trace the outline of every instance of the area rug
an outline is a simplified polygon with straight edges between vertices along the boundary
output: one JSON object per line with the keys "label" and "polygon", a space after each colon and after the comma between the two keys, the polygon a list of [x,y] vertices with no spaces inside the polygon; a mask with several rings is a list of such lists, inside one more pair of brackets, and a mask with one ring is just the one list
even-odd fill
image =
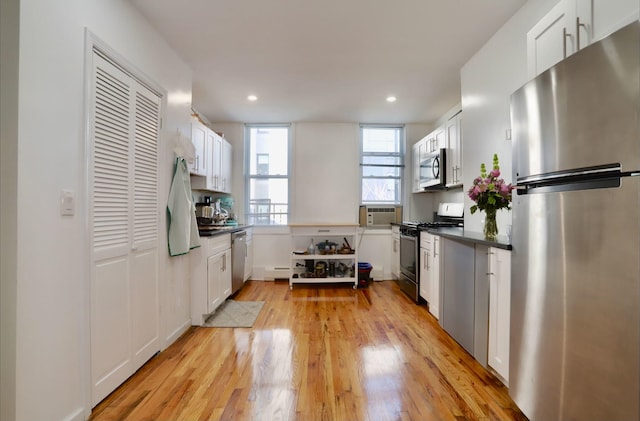
{"label": "area rug", "polygon": [[252,327],[260,312],[265,302],[263,301],[243,301],[227,300],[210,316],[206,320],[202,327],[227,327],[231,328],[242,327]]}

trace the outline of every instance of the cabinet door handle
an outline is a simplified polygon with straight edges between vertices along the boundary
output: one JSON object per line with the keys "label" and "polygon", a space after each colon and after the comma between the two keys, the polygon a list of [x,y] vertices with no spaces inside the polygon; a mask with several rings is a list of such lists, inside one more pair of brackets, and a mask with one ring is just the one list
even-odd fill
{"label": "cabinet door handle", "polygon": [[580,17],[576,17],[576,51],[579,51],[580,49],[580,31],[581,27],[583,28],[587,28],[585,24],[580,22]]}
{"label": "cabinet door handle", "polygon": [[318,229],[318,232],[321,233],[328,233],[332,231],[329,229]]}
{"label": "cabinet door handle", "polygon": [[566,39],[571,37],[571,34],[567,33],[567,30],[565,26],[563,29],[563,58],[566,58],[567,56],[567,43]]}

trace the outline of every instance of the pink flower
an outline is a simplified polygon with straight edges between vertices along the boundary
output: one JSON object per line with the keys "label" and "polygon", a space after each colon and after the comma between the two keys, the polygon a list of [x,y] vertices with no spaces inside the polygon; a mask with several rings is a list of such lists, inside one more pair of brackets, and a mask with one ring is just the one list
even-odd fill
{"label": "pink flower", "polygon": [[510,203],[512,199],[512,191],[514,188],[512,184],[507,184],[503,179],[499,178],[501,174],[497,154],[493,155],[493,169],[487,174],[485,163],[480,165],[480,176],[474,179],[472,187],[468,190],[467,194],[470,199],[477,204],[471,206],[470,210],[472,214],[479,210],[482,211],[504,209],[510,209]]}

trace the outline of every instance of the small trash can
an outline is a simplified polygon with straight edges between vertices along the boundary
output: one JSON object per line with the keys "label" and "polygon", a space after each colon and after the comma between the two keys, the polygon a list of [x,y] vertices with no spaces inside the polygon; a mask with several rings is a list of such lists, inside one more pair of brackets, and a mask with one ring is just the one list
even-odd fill
{"label": "small trash can", "polygon": [[367,262],[358,262],[358,286],[362,288],[366,288],[369,284],[371,280],[370,276],[372,269],[372,265]]}

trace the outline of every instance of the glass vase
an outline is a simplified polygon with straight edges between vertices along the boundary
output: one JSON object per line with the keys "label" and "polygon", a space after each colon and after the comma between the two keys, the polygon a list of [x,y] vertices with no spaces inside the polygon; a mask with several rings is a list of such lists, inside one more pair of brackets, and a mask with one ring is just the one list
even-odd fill
{"label": "glass vase", "polygon": [[489,210],[485,210],[486,215],[484,223],[484,235],[486,240],[495,241],[498,235],[498,228],[496,220],[496,210]]}

